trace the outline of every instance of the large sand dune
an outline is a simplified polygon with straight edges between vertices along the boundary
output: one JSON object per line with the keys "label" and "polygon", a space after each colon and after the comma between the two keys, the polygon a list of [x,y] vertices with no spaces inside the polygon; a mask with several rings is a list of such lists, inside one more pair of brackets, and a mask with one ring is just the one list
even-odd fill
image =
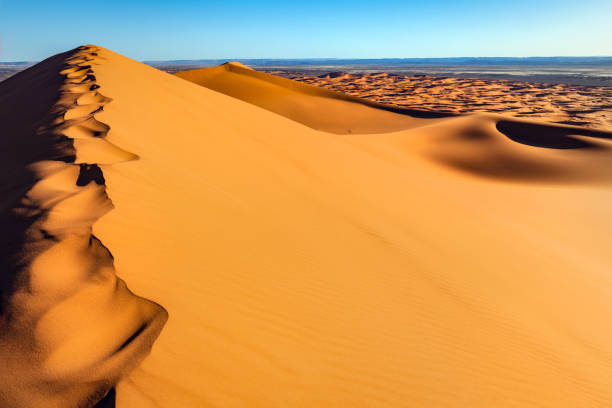
{"label": "large sand dune", "polygon": [[[382,133],[406,129],[422,125],[427,122],[424,118],[449,117],[453,114],[395,108],[323,88],[256,71],[234,61],[216,67],[184,71],[174,74],[180,77],[208,88],[245,101],[269,110],[318,130],[341,134],[358,133]],[[392,114],[400,111],[402,115]]]}
{"label": "large sand dune", "polygon": [[[288,111],[273,101],[287,87],[268,77],[237,73],[241,94],[216,85],[232,83],[221,77],[212,90],[159,71],[100,47],[87,46],[52,58],[0,84],[0,121],[3,125],[2,166],[3,267],[0,363],[10,369],[0,371],[0,407],[89,406],[115,384],[117,407],[611,407],[612,403],[612,292],[609,232],[612,227],[612,134],[568,126],[555,126],[497,115],[480,115],[427,118],[400,114],[332,94],[311,95],[297,87],[282,103],[300,111]],[[329,107],[335,114],[317,122]]]}

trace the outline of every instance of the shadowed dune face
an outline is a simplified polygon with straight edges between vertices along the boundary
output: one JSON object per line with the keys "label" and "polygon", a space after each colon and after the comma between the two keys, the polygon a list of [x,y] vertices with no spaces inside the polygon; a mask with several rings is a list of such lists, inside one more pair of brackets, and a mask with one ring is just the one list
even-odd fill
{"label": "shadowed dune face", "polygon": [[502,121],[497,122],[496,128],[509,138],[517,142],[537,147],[560,149],[595,148],[603,148],[603,146],[573,136],[585,136],[591,138],[603,138],[608,139],[612,138],[612,133],[587,129],[547,126],[542,124],[528,123],[516,121]]}
{"label": "shadowed dune face", "polygon": [[105,397],[98,402],[94,407],[95,408],[116,408],[116,390],[113,388],[107,393]]}
{"label": "shadowed dune face", "polygon": [[[108,154],[119,150],[103,139],[109,127],[94,118],[110,100],[100,94],[91,65],[96,53],[93,47],[83,47],[48,59],[0,84],[0,122],[2,126],[0,173],[3,191],[0,216],[2,220],[0,342],[0,407],[40,407],[93,406],[119,379],[145,356],[166,318],[165,311],[154,303],[133,295],[116,275],[111,253],[92,233],[92,225],[114,207],[105,190],[105,179],[97,162],[124,161],[127,154]],[[86,147],[95,144],[97,153]],[[95,153],[101,155],[102,161],[96,160]]]}
{"label": "shadowed dune face", "polygon": [[[74,161],[75,153],[71,141],[60,134],[48,134],[47,137],[34,138],[40,128],[44,126],[58,114],[54,109],[59,98],[64,79],[59,73],[70,53],[68,52],[53,57],[45,61],[46,68],[39,66],[15,75],[13,79],[3,82],[0,86],[0,105],[0,120],[2,124],[0,158],[2,169],[0,173],[0,181],[3,188],[2,211],[0,215],[3,224],[0,260],[2,269],[0,291],[0,307],[5,311],[7,301],[15,287],[17,275],[16,270],[20,268],[24,260],[18,255],[26,238],[26,232],[35,221],[40,218],[40,214],[32,214],[25,216],[15,213],[13,209],[22,205],[21,201],[24,195],[38,181],[35,173],[28,165],[43,159],[67,162]],[[35,103],[30,103],[31,95],[39,89],[48,89],[48,92],[37,95]],[[23,88],[26,83],[29,89]]]}
{"label": "shadowed dune face", "polygon": [[480,177],[516,182],[588,184],[598,184],[609,185],[612,181],[612,168],[608,165],[612,155],[612,133],[575,127],[548,125],[534,122],[520,121],[492,115],[474,115],[449,120],[402,134],[388,137],[392,144],[411,154],[418,150],[428,160]]}

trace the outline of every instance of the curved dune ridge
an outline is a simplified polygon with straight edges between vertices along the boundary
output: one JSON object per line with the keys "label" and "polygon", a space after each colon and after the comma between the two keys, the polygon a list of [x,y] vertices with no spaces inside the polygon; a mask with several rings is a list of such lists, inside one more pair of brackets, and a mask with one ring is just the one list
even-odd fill
{"label": "curved dune ridge", "polygon": [[[365,134],[394,132],[411,129],[413,131],[389,136],[380,136],[379,140],[387,139],[401,150],[406,149],[419,153],[440,164],[482,176],[518,180],[570,182],[612,182],[612,167],[608,165],[612,151],[612,132],[517,119],[500,115],[482,113],[466,116],[396,108],[334,91],[255,71],[239,63],[231,62],[216,67],[183,71],[175,75],[194,83],[256,105],[316,129],[341,134]],[[557,150],[527,149],[508,142],[507,138],[524,145]],[[432,135],[423,145],[423,136],[427,134]]]}
{"label": "curved dune ridge", "polygon": [[[104,139],[110,127],[94,117],[112,100],[102,95],[93,72],[98,48],[87,46],[52,58],[0,85],[4,145],[3,176],[16,175],[12,180],[3,180],[9,192],[3,200],[3,247],[2,312],[0,346],[0,407],[48,407],[91,406],[101,399],[117,381],[146,355],[166,320],[166,313],[159,305],[134,295],[116,275],[111,253],[92,232],[92,225],[114,207],[105,190],[105,180],[99,165],[103,163],[113,164],[137,159],[136,155],[123,150]],[[26,110],[40,111],[43,117],[31,117],[38,127],[19,121]]]}
{"label": "curved dune ridge", "polygon": [[[0,406],[91,406],[109,390],[118,407],[362,407],[612,407],[612,289],[609,232],[612,228],[610,132],[518,120],[493,114],[425,118],[406,115],[330,94],[313,95],[242,68],[227,78],[227,66],[215,70],[210,83],[241,84],[225,96],[218,84],[209,89],[142,64],[101,47],[89,46],[50,58],[0,84],[0,121],[10,130],[2,140],[3,224],[12,226],[3,236],[2,327],[0,363],[10,368],[0,373]],[[115,271],[139,294],[164,306],[171,317],[161,331],[167,314],[160,306],[131,294]]]}
{"label": "curved dune ridge", "polygon": [[256,71],[237,62],[229,62],[216,67],[177,72],[176,76],[225,94],[256,105],[318,130],[341,134],[360,133],[385,133],[419,126],[427,122],[425,119],[453,116],[453,114],[392,107],[323,88]]}

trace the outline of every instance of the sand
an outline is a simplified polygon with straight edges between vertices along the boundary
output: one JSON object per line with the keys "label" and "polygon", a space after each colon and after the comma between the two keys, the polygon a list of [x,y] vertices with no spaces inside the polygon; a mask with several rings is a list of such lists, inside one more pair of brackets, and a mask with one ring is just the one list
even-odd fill
{"label": "sand", "polygon": [[[450,115],[416,110],[404,110],[408,115],[398,115],[391,112],[395,109],[345,94],[314,86],[306,85],[284,78],[256,71],[236,62],[231,62],[216,67],[183,71],[174,75],[208,88],[264,108],[315,129],[339,134],[362,133],[385,133],[414,127],[429,123],[423,118],[442,117]],[[347,109],[347,102],[358,102],[348,105],[352,109]]]}
{"label": "sand", "polygon": [[384,73],[358,74],[335,72],[316,77],[304,75],[287,74],[294,80],[364,98],[368,100],[408,109],[413,108],[442,112],[463,113],[487,112],[508,114],[518,118],[529,118],[557,123],[588,127],[612,131],[612,86],[587,86],[520,82],[522,81],[490,80],[419,75],[409,76]]}
{"label": "sand", "polygon": [[[12,367],[0,373],[0,406],[18,407],[90,406],[110,389],[118,407],[425,407],[606,407],[612,405],[612,330],[607,323],[612,313],[611,253],[608,238],[612,223],[611,133],[576,127],[555,125],[490,114],[426,118],[395,113],[358,100],[321,93],[334,101],[318,105],[310,92],[269,78],[230,71],[242,85],[242,94],[226,94],[153,69],[101,47],[88,46],[52,58],[0,84],[0,120],[12,130],[4,141],[3,180],[7,191],[2,214],[12,227],[3,234],[6,259],[14,260],[2,284],[3,301],[1,363]],[[294,117],[270,101],[285,92],[287,105],[301,107]],[[354,118],[358,126],[343,130]],[[364,116],[381,122],[367,125]]]}
{"label": "sand", "polygon": [[92,69],[96,55],[95,48],[84,48],[55,56],[17,75],[0,86],[0,122],[3,130],[1,166],[2,195],[2,263],[0,337],[0,407],[61,407],[92,406],[146,355],[166,320],[167,314],[159,305],[134,295],[116,275],[112,255],[92,232],[92,225],[114,207],[107,195],[99,164],[114,164],[136,159],[136,155],[124,151],[106,140],[109,127],[93,116],[111,101],[100,93]]}

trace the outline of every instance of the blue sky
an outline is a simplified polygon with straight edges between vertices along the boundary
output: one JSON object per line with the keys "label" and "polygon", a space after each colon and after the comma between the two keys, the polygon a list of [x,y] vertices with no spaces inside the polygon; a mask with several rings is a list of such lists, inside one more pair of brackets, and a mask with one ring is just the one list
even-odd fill
{"label": "blue sky", "polygon": [[139,60],[185,59],[290,58],[332,57],[343,58],[502,56],[579,56],[612,55],[612,0],[519,0],[511,1],[455,0],[319,1],[266,1],[124,0],[75,1],[71,0],[0,0],[0,61],[38,60],[85,43],[94,43]]}

